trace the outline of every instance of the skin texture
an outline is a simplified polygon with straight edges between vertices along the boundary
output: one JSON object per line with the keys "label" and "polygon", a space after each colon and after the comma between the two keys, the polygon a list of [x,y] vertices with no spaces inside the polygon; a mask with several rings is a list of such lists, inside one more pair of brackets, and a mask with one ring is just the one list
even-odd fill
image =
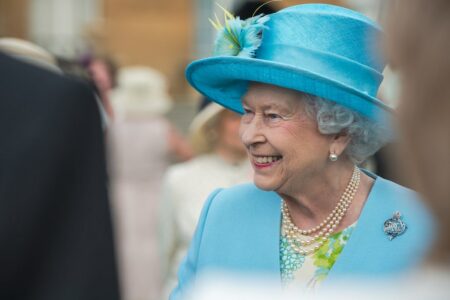
{"label": "skin texture", "polygon": [[[241,120],[240,135],[246,149],[254,170],[254,184],[264,190],[272,190],[277,192],[286,202],[290,210],[294,223],[301,228],[310,228],[315,226],[325,219],[338,202],[350,179],[354,165],[343,153],[349,141],[349,137],[345,134],[331,135],[323,135],[318,130],[316,122],[306,114],[301,94],[295,91],[270,85],[258,84],[252,84],[243,99],[243,105],[245,112]],[[360,187],[352,205],[338,230],[346,227],[356,221],[369,192],[373,180],[362,174]],[[256,158],[265,156],[281,157],[280,160],[270,163],[258,163]],[[332,162],[328,159],[330,152],[336,153],[339,157],[338,161]]]}

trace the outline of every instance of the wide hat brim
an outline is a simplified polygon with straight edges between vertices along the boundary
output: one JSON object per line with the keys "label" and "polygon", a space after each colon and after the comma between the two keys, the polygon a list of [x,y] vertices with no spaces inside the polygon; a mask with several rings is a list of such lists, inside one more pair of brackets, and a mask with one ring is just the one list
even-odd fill
{"label": "wide hat brim", "polygon": [[294,67],[283,63],[254,58],[230,56],[216,56],[192,62],[186,69],[186,78],[193,87],[202,94],[231,110],[243,114],[242,97],[246,92],[249,82],[265,83],[299,91],[318,96],[345,106],[380,124],[388,126],[389,120],[393,110],[378,99],[335,80],[299,67]]}

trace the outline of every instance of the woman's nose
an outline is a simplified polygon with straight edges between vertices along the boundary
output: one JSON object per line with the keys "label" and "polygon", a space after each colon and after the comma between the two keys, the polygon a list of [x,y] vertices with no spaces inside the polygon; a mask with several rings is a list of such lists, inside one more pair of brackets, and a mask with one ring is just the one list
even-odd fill
{"label": "woman's nose", "polygon": [[260,118],[258,117],[254,117],[251,121],[247,122],[241,120],[240,129],[239,131],[241,139],[245,146],[250,146],[256,143],[261,143],[265,141],[265,137],[263,133],[263,130]]}

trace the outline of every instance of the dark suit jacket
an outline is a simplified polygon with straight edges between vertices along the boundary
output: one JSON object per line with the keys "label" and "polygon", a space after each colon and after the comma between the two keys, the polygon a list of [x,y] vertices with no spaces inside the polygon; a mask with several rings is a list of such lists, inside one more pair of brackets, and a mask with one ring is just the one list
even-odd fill
{"label": "dark suit jacket", "polygon": [[0,53],[0,299],[68,300],[73,299],[119,299],[118,283],[113,244],[113,237],[107,191],[104,146],[98,108],[91,92],[85,85],[52,72],[18,61]]}

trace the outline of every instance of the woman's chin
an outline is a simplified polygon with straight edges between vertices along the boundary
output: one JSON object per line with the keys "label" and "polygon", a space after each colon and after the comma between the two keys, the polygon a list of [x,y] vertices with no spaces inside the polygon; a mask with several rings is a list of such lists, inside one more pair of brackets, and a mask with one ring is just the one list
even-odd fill
{"label": "woman's chin", "polygon": [[266,191],[271,191],[276,190],[277,186],[273,182],[266,179],[260,178],[259,179],[257,175],[254,178],[254,184],[260,189]]}

